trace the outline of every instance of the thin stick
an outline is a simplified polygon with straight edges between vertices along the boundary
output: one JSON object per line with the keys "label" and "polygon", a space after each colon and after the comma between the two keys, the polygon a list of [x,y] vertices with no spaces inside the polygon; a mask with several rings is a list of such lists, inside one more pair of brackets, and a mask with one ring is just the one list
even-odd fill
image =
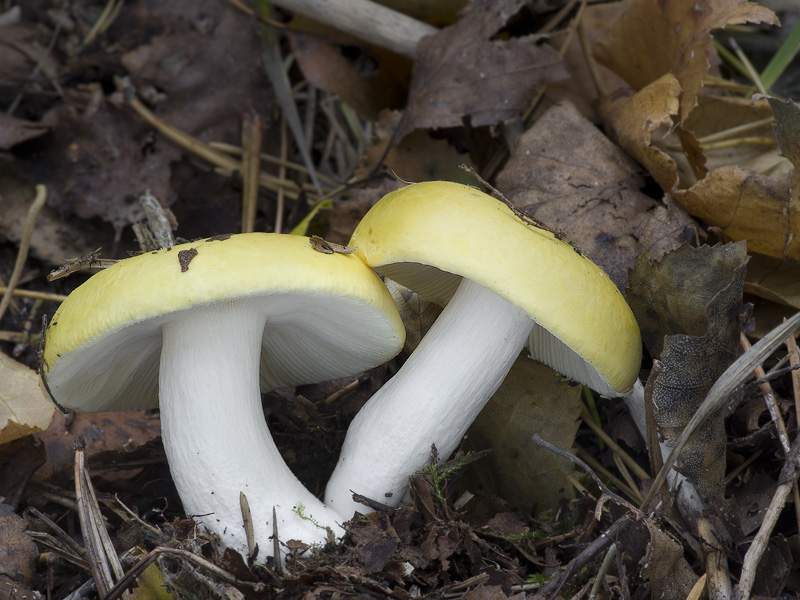
{"label": "thin stick", "polygon": [[765,515],[760,528],[747,551],[743,560],[740,581],[734,595],[735,600],[747,600],[750,596],[759,563],[767,548],[770,537],[790,493],[800,474],[799,464],[800,460],[800,436],[796,436],[789,453],[786,458],[778,480],[779,484]]}
{"label": "thin stick", "polygon": [[[786,345],[789,352],[789,357],[790,365],[797,367],[800,363],[800,351],[793,335],[787,338]],[[793,392],[795,407],[795,413],[800,419],[800,371],[796,370],[792,373]]]}
{"label": "thin stick", "polygon": [[47,191],[44,185],[40,184],[36,186],[36,194],[27,214],[24,224],[20,242],[20,246],[13,271],[5,292],[0,303],[0,320],[1,320],[11,301],[13,292],[21,277],[22,273],[27,257],[36,218],[45,204],[47,196]]}
{"label": "thin stick", "polygon": [[[282,187],[277,192],[275,225],[274,227],[275,233],[281,233],[283,228],[283,219],[285,207],[285,195]],[[280,127],[280,150],[282,162],[285,162],[288,155],[288,136],[286,119],[282,115]],[[284,163],[279,166],[279,176],[282,180],[286,178],[286,167]],[[310,148],[310,144],[307,146]]]}
{"label": "thin stick", "polygon": [[[790,450],[790,444],[784,421],[771,386],[767,381],[759,385],[772,420],[775,424],[779,439],[783,450],[784,456],[787,456]],[[800,491],[796,482],[792,488],[793,502],[795,513],[795,519],[799,529],[800,527]],[[746,351],[751,347],[749,341],[743,332],[740,332],[740,340],[742,348]],[[756,378],[761,379],[767,377],[763,367],[760,363],[754,370]]]}
{"label": "thin stick", "polygon": [[[66,295],[59,294],[20,289],[14,289],[11,294],[15,297],[34,299],[57,302],[62,302],[66,299]],[[0,294],[4,294],[8,292],[9,287],[0,287]]]}
{"label": "thin stick", "polygon": [[601,427],[594,422],[583,407],[581,417],[584,423],[588,426],[616,453],[641,481],[651,480],[651,476],[622,449]]}
{"label": "thin stick", "polygon": [[[261,139],[261,121],[259,116],[244,113],[242,131],[243,167],[242,173],[243,185],[242,222],[242,233],[248,233],[255,231],[255,224],[259,187],[258,182],[260,169]],[[281,175],[282,179],[285,175],[285,171]],[[278,193],[282,193],[282,187]]]}

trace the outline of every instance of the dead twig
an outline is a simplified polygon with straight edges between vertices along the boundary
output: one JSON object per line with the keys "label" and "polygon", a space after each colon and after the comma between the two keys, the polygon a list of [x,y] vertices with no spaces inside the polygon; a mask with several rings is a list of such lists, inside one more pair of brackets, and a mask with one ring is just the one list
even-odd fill
{"label": "dead twig", "polygon": [[794,441],[786,458],[779,477],[779,484],[767,510],[760,528],[747,551],[743,560],[740,581],[734,593],[734,600],[747,600],[750,596],[759,563],[765,552],[772,532],[790,494],[800,475],[800,436],[797,436]]}
{"label": "dead twig", "polygon": [[36,194],[26,216],[21,237],[19,249],[12,274],[6,287],[6,290],[0,302],[0,319],[1,321],[11,301],[13,292],[20,280],[27,257],[33,232],[35,222],[39,213],[44,206],[47,198],[47,190],[44,185],[40,184],[36,186]]}

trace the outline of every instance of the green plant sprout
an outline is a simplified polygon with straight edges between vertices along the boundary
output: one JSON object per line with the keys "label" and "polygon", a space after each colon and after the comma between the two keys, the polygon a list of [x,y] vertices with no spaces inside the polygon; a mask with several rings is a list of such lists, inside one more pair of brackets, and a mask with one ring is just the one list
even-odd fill
{"label": "green plant sprout", "polygon": [[305,507],[302,502],[298,502],[294,508],[292,509],[295,514],[303,520],[309,522],[319,529],[326,530],[328,539],[331,540],[335,538],[335,535],[332,529],[328,526],[324,526],[312,517],[305,514]]}
{"label": "green plant sprout", "polygon": [[451,466],[445,469],[441,469],[439,465],[434,462],[429,463],[425,465],[425,471],[431,476],[431,480],[434,488],[434,493],[439,501],[445,502],[445,498],[443,489],[448,480],[456,476],[471,460],[473,453],[472,451],[468,451]]}

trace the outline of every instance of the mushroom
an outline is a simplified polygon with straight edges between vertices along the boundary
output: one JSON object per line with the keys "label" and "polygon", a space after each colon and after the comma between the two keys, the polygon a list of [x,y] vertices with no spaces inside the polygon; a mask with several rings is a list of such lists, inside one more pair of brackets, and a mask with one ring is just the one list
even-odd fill
{"label": "mushroom", "polygon": [[407,488],[407,478],[427,463],[434,443],[442,460],[447,458],[500,383],[527,342],[531,357],[608,397],[627,394],[636,380],[641,360],[640,333],[632,313],[617,287],[599,267],[552,233],[522,220],[505,204],[473,188],[443,181],[413,184],[388,194],[373,206],[356,228],[349,245],[357,247],[356,254],[377,272],[419,293],[423,297],[447,306],[400,370],[368,401],[351,423],[335,470],[326,488],[325,503],[346,516],[366,509],[352,500],[353,492],[391,506],[399,505]]}
{"label": "mushroom", "polygon": [[263,556],[272,554],[273,506],[281,539],[323,544],[327,538],[326,527],[341,535],[340,517],[309,492],[285,465],[265,423],[259,390],[317,382],[360,372],[389,360],[401,349],[405,332],[390,295],[378,277],[355,255],[323,254],[311,248],[307,237],[254,233],[211,238],[126,259],[93,276],[64,300],[48,326],[43,361],[43,384],[61,406],[83,411],[160,408],[163,442],[174,481],[186,512],[220,538],[224,546],[248,552],[240,505],[240,491],[248,498],[255,536]]}

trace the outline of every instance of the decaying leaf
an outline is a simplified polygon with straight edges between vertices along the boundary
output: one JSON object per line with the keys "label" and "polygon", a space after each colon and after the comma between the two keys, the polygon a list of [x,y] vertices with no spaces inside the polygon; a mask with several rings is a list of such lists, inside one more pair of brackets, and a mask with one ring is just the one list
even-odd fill
{"label": "decaying leaf", "polygon": [[748,251],[783,259],[800,260],[800,200],[790,199],[789,180],[776,180],[737,166],[729,166],[714,170],[703,179],[687,190],[673,190],[674,197],[689,213],[720,229],[732,240],[747,240]]}
{"label": "decaying leaf", "polygon": [[683,547],[676,539],[660,528],[651,519],[644,519],[650,538],[646,553],[639,563],[642,578],[649,581],[652,587],[651,597],[661,600],[682,600],[688,597],[691,590],[698,578],[686,560]]}
{"label": "decaying leaf", "polygon": [[473,126],[491,125],[522,114],[528,107],[536,91],[546,84],[565,79],[568,75],[557,52],[548,45],[540,45],[531,39],[493,40],[489,39],[526,3],[521,0],[479,0],[472,3],[457,23],[421,40],[418,46],[407,107],[398,131],[398,140],[417,128],[440,128],[461,126],[466,116]]}
{"label": "decaying leaf", "polygon": [[574,466],[571,462],[541,447],[531,440],[533,432],[560,448],[568,450],[572,447],[578,427],[581,408],[581,386],[572,384],[550,368],[523,355],[517,359],[507,377],[481,412],[469,430],[467,442],[475,450],[492,449],[492,453],[472,466],[476,484],[526,511],[533,510],[540,511],[554,508],[562,498],[570,498],[574,492],[567,476],[573,472]]}
{"label": "decaying leaf", "polygon": [[753,255],[748,263],[747,278],[744,289],[747,292],[783,305],[800,309],[800,266],[795,263],[780,260],[758,255]]}
{"label": "decaying leaf", "polygon": [[170,183],[170,163],[181,155],[173,146],[163,141],[151,147],[153,151],[145,150],[148,129],[146,125],[126,117],[111,104],[101,100],[98,109],[90,113],[80,114],[64,105],[55,108],[43,119],[43,123],[52,125],[53,131],[45,154],[12,163],[16,175],[32,183],[45,183],[48,187],[48,206],[66,214],[76,214],[84,219],[99,217],[119,228],[139,220],[142,215],[138,203],[128,203],[125,198],[148,187],[160,198],[173,198]]}
{"label": "decaying leaf", "polygon": [[603,268],[620,288],[627,282],[627,271],[633,264],[634,257],[646,249],[656,256],[679,245],[684,238],[684,233],[695,225],[680,208],[659,203],[638,190],[645,185],[639,167],[569,103],[562,103],[551,108],[522,136],[506,166],[498,177],[497,186],[519,209],[548,226],[565,232],[567,239],[576,242],[581,251]]}
{"label": "decaying leaf", "polygon": [[4,113],[0,113],[0,150],[9,150],[15,145],[30,139],[44,135],[48,131],[48,127],[41,124],[20,119],[7,115]]}
{"label": "decaying leaf", "polygon": [[709,54],[711,47],[711,32],[729,25],[748,23],[777,24],[777,17],[769,9],[744,0],[677,0],[666,2],[659,0],[627,0],[625,11],[611,29],[605,41],[594,48],[598,60],[616,72],[636,90],[640,90],[667,73],[674,73],[682,90],[678,122],[684,122],[695,105],[696,98],[703,85],[702,80],[709,68]]}
{"label": "decaying leaf", "polygon": [[403,322],[406,333],[406,338],[404,349],[407,353],[413,352],[419,344],[421,340],[442,312],[442,307],[432,302],[425,300],[416,293],[386,277],[384,282],[392,295]]}
{"label": "decaying leaf", "polygon": [[680,85],[674,76],[669,72],[634,94],[623,93],[603,100],[600,111],[607,126],[621,146],[635,159],[646,168],[663,190],[670,191],[677,182],[677,167],[675,161],[667,154],[651,144],[653,134],[661,127],[671,128],[673,123],[672,115],[677,115],[679,105]]}
{"label": "decaying leaf", "polygon": [[15,361],[4,354],[0,352],[0,381],[4,382],[0,388],[0,444],[6,443],[19,438],[47,429],[53,417],[55,410],[53,403],[46,399],[39,387],[37,374],[32,370]]}
{"label": "decaying leaf", "polygon": [[[660,360],[662,369],[653,379],[653,395],[654,417],[662,440],[669,445],[675,442],[717,379],[736,358],[739,348],[740,319],[742,312],[742,292],[747,256],[745,243],[736,243],[696,249],[684,246],[664,256],[659,263],[649,263],[646,256],[640,257],[630,276],[629,302],[642,331],[643,338],[652,355]],[[680,457],[679,471],[687,477],[704,499],[717,505],[722,498],[726,439],[724,415],[720,413],[709,419],[692,437]]]}

